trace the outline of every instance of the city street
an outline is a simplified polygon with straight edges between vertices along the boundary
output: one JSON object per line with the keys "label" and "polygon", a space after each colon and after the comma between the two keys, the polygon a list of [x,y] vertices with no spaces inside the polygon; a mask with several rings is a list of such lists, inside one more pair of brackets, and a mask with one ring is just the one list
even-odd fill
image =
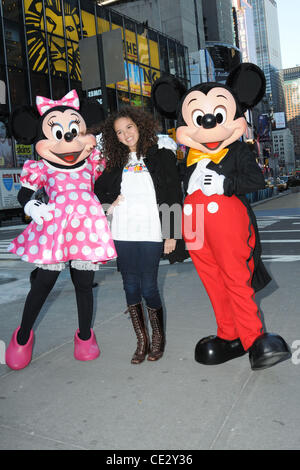
{"label": "city street", "polygon": [[87,363],[76,361],[73,356],[73,337],[77,326],[76,299],[68,270],[62,272],[41,313],[35,326],[35,343],[32,362],[25,370],[13,371],[4,364],[4,352],[13,331],[19,324],[25,298],[29,288],[29,276],[32,266],[5,252],[10,240],[23,230],[25,226],[0,227],[0,449],[113,450],[116,455],[118,450],[169,449],[185,450],[212,449],[300,449],[299,421],[300,353],[299,279],[300,275],[300,192],[289,192],[254,206],[261,237],[264,261],[273,281],[255,297],[262,313],[267,331],[282,335],[291,347],[293,355],[291,359],[266,370],[253,372],[247,355],[219,366],[203,366],[194,361],[194,347],[201,337],[217,333],[211,304],[190,260],[180,264],[171,265],[161,262],[159,277],[160,287],[166,313],[167,349],[162,359],[153,363],[146,361],[139,365],[131,365],[130,360],[135,348],[135,338],[128,315],[123,315],[126,305],[121,279],[114,262],[109,263],[96,274],[94,328],[101,351],[99,359]]}

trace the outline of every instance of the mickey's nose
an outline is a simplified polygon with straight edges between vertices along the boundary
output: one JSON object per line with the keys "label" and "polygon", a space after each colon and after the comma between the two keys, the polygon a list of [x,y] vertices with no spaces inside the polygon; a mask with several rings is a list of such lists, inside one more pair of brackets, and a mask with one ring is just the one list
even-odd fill
{"label": "mickey's nose", "polygon": [[66,132],[68,133],[65,133],[64,137],[65,141],[70,142],[73,140],[74,136],[71,132]]}
{"label": "mickey's nose", "polygon": [[215,127],[217,122],[216,121],[216,117],[212,114],[205,114],[202,118],[201,124],[204,128],[208,129],[213,128]]}

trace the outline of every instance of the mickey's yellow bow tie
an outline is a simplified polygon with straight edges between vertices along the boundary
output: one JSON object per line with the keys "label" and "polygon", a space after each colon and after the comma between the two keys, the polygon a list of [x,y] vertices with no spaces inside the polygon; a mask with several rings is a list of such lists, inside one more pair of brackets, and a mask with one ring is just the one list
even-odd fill
{"label": "mickey's yellow bow tie", "polygon": [[225,148],[220,151],[216,153],[212,154],[205,153],[199,150],[190,148],[187,159],[187,166],[190,166],[198,162],[203,159],[208,158],[217,164],[225,157],[229,149]]}

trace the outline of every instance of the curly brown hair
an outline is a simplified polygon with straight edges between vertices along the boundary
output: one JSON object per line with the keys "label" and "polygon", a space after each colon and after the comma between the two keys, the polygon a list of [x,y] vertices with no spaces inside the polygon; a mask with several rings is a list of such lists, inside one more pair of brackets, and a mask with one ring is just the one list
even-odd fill
{"label": "curly brown hair", "polygon": [[139,108],[125,106],[117,112],[110,115],[101,126],[102,138],[101,137],[102,148],[102,152],[107,162],[106,168],[109,170],[115,167],[123,168],[128,161],[130,152],[129,148],[118,140],[114,127],[115,121],[120,118],[129,118],[136,124],[139,133],[139,137],[136,154],[138,159],[142,156],[145,156],[150,147],[157,143],[158,139],[156,134],[159,128],[159,124],[158,123],[151,114]]}

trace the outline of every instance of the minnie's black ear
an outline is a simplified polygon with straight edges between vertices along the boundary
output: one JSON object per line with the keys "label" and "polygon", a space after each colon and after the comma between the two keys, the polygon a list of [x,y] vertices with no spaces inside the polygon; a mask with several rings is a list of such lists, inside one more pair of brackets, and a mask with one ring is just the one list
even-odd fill
{"label": "minnie's black ear", "polygon": [[40,117],[36,110],[34,108],[27,106],[23,106],[13,111],[9,119],[9,130],[16,140],[19,143],[28,145],[34,143],[37,137],[38,133]]}
{"label": "minnie's black ear", "polygon": [[161,115],[167,118],[172,119],[177,119],[177,109],[182,97],[186,91],[185,86],[177,79],[173,77],[168,76],[164,76],[157,79],[154,83],[152,87],[151,97],[154,106]]}
{"label": "minnie's black ear", "polygon": [[81,104],[80,109],[80,113],[85,120],[86,126],[89,132],[96,135],[100,132],[100,127],[101,123],[105,120],[105,113],[103,108],[101,104],[96,100],[84,100]]}
{"label": "minnie's black ear", "polygon": [[257,65],[250,63],[242,63],[232,70],[227,78],[226,85],[230,87],[235,93],[243,110],[244,111],[256,105],[261,100],[265,93],[266,85],[266,81],[264,73]]}

